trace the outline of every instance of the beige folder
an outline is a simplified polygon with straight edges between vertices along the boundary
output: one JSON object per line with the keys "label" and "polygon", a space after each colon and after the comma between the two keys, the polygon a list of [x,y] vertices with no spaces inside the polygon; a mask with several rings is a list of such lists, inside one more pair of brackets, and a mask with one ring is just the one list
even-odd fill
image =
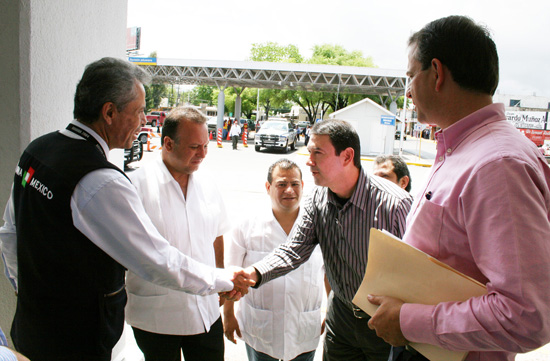
{"label": "beige folder", "polygon": [[[407,303],[413,303],[434,305],[442,302],[455,301],[465,301],[472,297],[481,296],[487,293],[486,287],[479,282],[459,272],[421,251],[405,243],[387,232],[372,228],[370,233],[368,263],[363,281],[352,302],[372,317],[378,306],[371,304],[367,299],[368,294],[394,297],[402,300]],[[434,345],[411,343],[412,347],[432,361],[461,361],[467,356],[467,351],[454,351],[446,350]]]}

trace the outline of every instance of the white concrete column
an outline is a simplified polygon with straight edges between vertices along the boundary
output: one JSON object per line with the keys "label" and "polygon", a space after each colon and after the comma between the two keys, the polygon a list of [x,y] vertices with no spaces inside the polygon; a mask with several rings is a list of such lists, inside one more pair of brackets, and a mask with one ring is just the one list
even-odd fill
{"label": "white concrete column", "polygon": [[236,94],[235,107],[235,117],[236,119],[240,119],[241,117],[241,110],[242,102],[241,95],[245,88],[244,86],[239,92],[237,89],[238,88],[234,88]]}
{"label": "white concrete column", "polygon": [[218,95],[218,99],[217,118],[217,129],[223,128],[223,123],[225,104],[225,95],[224,93],[225,87],[219,86],[218,87],[220,91]]}
{"label": "white concrete column", "polygon": [[394,114],[398,113],[397,112],[397,104],[395,99],[392,99],[392,100],[390,104],[389,111],[393,113]]}

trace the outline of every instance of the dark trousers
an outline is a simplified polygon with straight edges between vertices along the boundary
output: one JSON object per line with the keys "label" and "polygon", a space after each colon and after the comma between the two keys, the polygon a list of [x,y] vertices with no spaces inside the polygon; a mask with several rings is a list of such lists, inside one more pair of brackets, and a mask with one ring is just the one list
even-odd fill
{"label": "dark trousers", "polygon": [[232,143],[233,149],[237,149],[237,147],[239,136],[237,135],[233,135],[232,138]]}
{"label": "dark trousers", "polygon": [[339,361],[343,360],[350,361],[387,361],[389,356],[391,346],[378,337],[374,330],[369,329],[368,324],[370,317],[363,312],[362,318],[356,318],[350,306],[340,300],[331,292],[328,303],[328,308],[326,318],[326,332],[323,351],[323,361]]}
{"label": "dark trousers", "polygon": [[145,356],[145,361],[180,361],[182,351],[185,361],[224,361],[224,355],[223,327],[221,316],[212,326],[209,332],[195,335],[184,336],[176,335],[166,335],[153,333],[141,330],[133,327],[134,335],[138,346]]}

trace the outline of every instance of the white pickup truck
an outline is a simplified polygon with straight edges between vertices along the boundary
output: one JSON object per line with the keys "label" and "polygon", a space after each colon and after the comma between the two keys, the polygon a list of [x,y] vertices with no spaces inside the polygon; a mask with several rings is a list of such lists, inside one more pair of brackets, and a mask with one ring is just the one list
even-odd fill
{"label": "white pickup truck", "polygon": [[289,147],[293,150],[296,149],[297,136],[296,129],[294,125],[290,121],[284,120],[268,120],[262,124],[260,129],[256,134],[254,138],[256,151],[260,151],[262,147],[282,149],[287,154]]}

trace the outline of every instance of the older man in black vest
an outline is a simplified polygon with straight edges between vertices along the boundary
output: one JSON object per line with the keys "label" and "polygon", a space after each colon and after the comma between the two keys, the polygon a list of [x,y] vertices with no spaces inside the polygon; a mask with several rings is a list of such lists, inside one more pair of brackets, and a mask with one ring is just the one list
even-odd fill
{"label": "older man in black vest", "polygon": [[143,84],[148,81],[147,73],[128,62],[112,58],[105,58],[88,65],[77,87],[74,102],[74,120],[66,129],[45,135],[33,141],[24,152],[16,169],[12,193],[4,217],[5,223],[0,232],[2,251],[9,277],[18,293],[17,307],[11,334],[16,348],[33,360],[88,360],[109,361],[113,347],[122,333],[126,300],[124,273],[127,268],[147,280],[172,289],[203,295],[232,291],[229,298],[246,292],[246,281],[237,282],[231,272],[212,268],[189,258],[170,245],[158,232],[147,215],[134,188],[123,172],[107,160],[110,149],[130,147],[145,119],[145,92]]}

